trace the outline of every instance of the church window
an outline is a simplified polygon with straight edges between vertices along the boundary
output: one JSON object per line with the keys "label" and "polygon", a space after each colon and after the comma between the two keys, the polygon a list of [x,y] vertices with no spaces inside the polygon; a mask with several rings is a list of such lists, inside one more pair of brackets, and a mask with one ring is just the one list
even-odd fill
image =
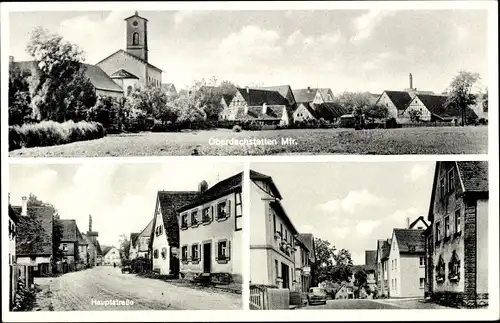
{"label": "church window", "polygon": [[134,32],[133,35],[133,45],[139,45],[139,34],[136,32]]}
{"label": "church window", "polygon": [[129,85],[127,88],[127,96],[129,96],[131,94],[132,90],[132,86]]}

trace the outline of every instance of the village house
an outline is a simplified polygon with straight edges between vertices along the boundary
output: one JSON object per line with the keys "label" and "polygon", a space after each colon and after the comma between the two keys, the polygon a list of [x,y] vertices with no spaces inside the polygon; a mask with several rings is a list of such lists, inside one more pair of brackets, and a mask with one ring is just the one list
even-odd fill
{"label": "village house", "polygon": [[488,305],[488,201],[489,197],[488,176],[488,161],[464,161],[452,162],[436,162],[428,218],[431,224],[425,232],[426,242],[426,276],[428,287],[427,294],[434,301],[448,305],[468,306],[472,307]]}
{"label": "village house", "polygon": [[408,92],[404,91],[389,91],[385,90],[381,95],[377,101],[375,105],[385,106],[388,110],[388,118],[395,118],[399,122],[402,117],[403,117],[403,113],[410,102],[412,98]]}
{"label": "village house", "polygon": [[296,103],[295,97],[290,85],[279,85],[277,86],[267,86],[259,87],[259,89],[270,91],[274,91],[278,92],[281,96],[287,100],[287,105],[290,107],[295,107]]}
{"label": "village house", "polygon": [[289,125],[291,115],[290,110],[294,107],[290,107],[287,99],[282,96],[278,91],[272,91],[260,89],[238,88],[228,107],[222,111],[219,118],[220,120],[241,121],[253,121],[262,125]]}
{"label": "village house", "polygon": [[250,214],[251,228],[258,228],[250,231],[250,261],[251,273],[250,280],[252,284],[272,285],[278,287],[292,290],[295,271],[295,238],[298,232],[288,216],[281,202],[282,196],[271,177],[251,170],[250,173],[250,199],[251,203]]}
{"label": "village house", "polygon": [[87,233],[85,234],[85,238],[88,244],[89,259],[90,257],[89,261],[91,264],[91,266],[98,266],[102,264],[102,252],[100,244],[97,238],[98,238],[98,232],[92,231],[92,217],[93,216],[89,215],[89,229]]}
{"label": "village house", "polygon": [[307,293],[312,283],[312,279],[311,266],[315,261],[315,249],[314,238],[313,234],[309,233],[303,233],[296,236],[295,241],[295,290],[303,293]]}
{"label": "village house", "polygon": [[[26,269],[19,273],[19,277],[28,282],[34,277],[38,277],[42,275],[48,275],[52,273],[52,258],[53,254],[52,245],[53,221],[53,209],[44,205],[28,205],[27,197],[23,197],[21,207],[13,207],[14,211],[20,211],[19,223],[17,227],[16,250],[17,264],[25,266],[17,269]],[[26,277],[26,275],[32,271],[33,277]],[[33,267],[29,270],[27,267]]]}
{"label": "village house", "polygon": [[10,286],[9,288],[10,298],[9,308],[12,309],[14,298],[17,291],[18,279],[18,274],[16,256],[16,244],[17,226],[19,222],[19,217],[20,215],[15,212],[10,203],[10,192],[9,194],[9,278]]}
{"label": "village house", "polygon": [[80,250],[79,241],[81,241],[80,236],[80,232],[78,228],[75,220],[61,219],[60,222],[62,226],[62,235],[60,243],[59,248],[63,253],[63,257],[61,260],[61,268],[58,268],[58,270],[63,272],[74,271],[81,268],[81,266],[77,266],[80,262]]}
{"label": "village house", "polygon": [[150,234],[149,248],[152,252],[152,265],[153,271],[157,272],[162,275],[172,275],[177,277],[179,273],[179,226],[177,222],[177,209],[187,204],[195,199],[201,193],[198,191],[158,191],[157,195],[152,227]]}
{"label": "village house", "polygon": [[390,294],[390,290],[389,285],[390,277],[388,262],[391,244],[391,239],[378,239],[377,242],[377,263],[376,270],[375,274],[378,294],[380,296],[384,295],[388,298]]}
{"label": "village house", "polygon": [[239,173],[217,183],[210,188],[204,180],[200,185],[200,193],[194,200],[178,209],[178,218],[180,230],[180,269],[181,275],[189,279],[205,274],[209,274],[213,281],[218,281],[242,283],[242,228],[243,224],[242,211],[242,189],[243,173]]}
{"label": "village house", "polygon": [[150,245],[153,223],[154,219],[152,219],[139,235],[137,239],[137,258],[145,258],[150,259],[151,257],[151,252]]}
{"label": "village house", "polygon": [[305,89],[294,89],[293,92],[297,105],[299,105],[302,103],[316,104],[320,104],[334,101],[334,96],[332,90],[329,88],[311,88],[309,87]]}
{"label": "village house", "polygon": [[[406,122],[411,121],[411,115],[416,112],[418,115],[418,121],[423,121],[432,122],[436,121],[445,122],[461,122],[462,117],[462,113],[460,109],[454,106],[446,106],[447,96],[443,95],[437,95],[417,94],[410,102],[404,111],[402,117]],[[468,107],[466,110],[466,118],[475,117],[476,115],[472,108]]]}
{"label": "village house", "polygon": [[138,254],[138,242],[139,234],[141,233],[132,233],[130,234],[129,245],[129,260],[131,260],[137,258]]}
{"label": "village house", "polygon": [[148,54],[149,50],[148,43],[148,20],[140,16],[136,10],[134,15],[124,19],[126,23],[126,51],[121,49],[105,58],[95,65],[100,68],[108,75],[113,75],[119,71],[121,71],[122,76],[115,81],[125,87],[120,89],[126,94],[130,93],[136,84],[142,88],[148,86],[160,88],[162,79],[162,70],[148,62]]}
{"label": "village house", "polygon": [[77,265],[78,270],[89,267],[89,260],[88,243],[81,232],[78,229],[78,252],[79,256],[78,257],[79,261]]}
{"label": "village house", "polygon": [[321,119],[328,122],[333,123],[339,121],[342,116],[346,114],[346,110],[338,103],[334,102],[316,103],[309,103],[305,102],[299,104],[298,108],[292,113],[293,122],[302,122],[314,120],[318,121]]}
{"label": "village house", "polygon": [[108,246],[102,251],[103,257],[103,265],[106,265],[117,266],[121,265],[121,259],[120,252],[116,247],[112,246]]}
{"label": "village house", "polygon": [[356,288],[355,287],[353,283],[354,282],[343,282],[340,287],[335,293],[335,298],[333,298],[337,300],[340,299],[354,299],[354,292]]}

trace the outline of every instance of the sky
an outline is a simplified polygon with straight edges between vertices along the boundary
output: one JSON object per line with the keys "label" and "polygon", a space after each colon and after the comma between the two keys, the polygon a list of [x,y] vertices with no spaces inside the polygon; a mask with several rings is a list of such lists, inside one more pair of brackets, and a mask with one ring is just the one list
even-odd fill
{"label": "sky", "polygon": [[10,197],[12,205],[21,205],[22,196],[28,196],[31,192],[41,200],[54,205],[62,219],[75,219],[81,232],[88,232],[89,215],[92,214],[92,229],[99,232],[99,240],[101,244],[118,246],[120,235],[124,233],[129,237],[131,232],[141,232],[153,217],[158,190],[181,190],[196,191],[201,180],[206,180],[210,187],[219,181],[243,171],[243,164],[222,162],[218,163],[184,161],[180,162],[150,163],[144,164],[128,163],[42,164],[14,164],[10,166]]}
{"label": "sky", "polygon": [[360,265],[365,263],[365,250],[376,250],[376,240],[391,238],[393,228],[407,228],[407,217],[412,222],[422,215],[426,220],[429,207],[435,163],[431,162],[357,162],[305,163],[296,163],[252,163],[250,167],[254,170],[272,177],[283,198],[282,202],[287,213],[297,230],[302,233],[312,233],[315,237],[327,240],[339,250],[344,248],[350,251],[354,264]]}
{"label": "sky", "polygon": [[[488,16],[486,10],[351,10],[206,11],[146,11],[138,13],[148,19],[149,62],[165,71],[161,81],[175,84],[178,89],[188,86],[195,80],[215,76],[220,80],[229,80],[240,86],[258,84],[266,86],[288,84],[293,88],[328,87],[336,94],[346,91],[370,91],[377,94],[385,90],[402,90],[408,87],[408,74],[412,72],[415,88],[442,93],[460,69],[479,73],[482,78],[478,90],[487,86],[488,72],[487,46]],[[95,64],[119,49],[125,49],[125,18],[132,15],[133,11],[62,11],[58,12],[41,11],[37,12],[11,12],[10,17],[10,54],[17,60],[30,59],[24,49],[34,26],[42,26],[76,44],[85,51],[88,63]]]}

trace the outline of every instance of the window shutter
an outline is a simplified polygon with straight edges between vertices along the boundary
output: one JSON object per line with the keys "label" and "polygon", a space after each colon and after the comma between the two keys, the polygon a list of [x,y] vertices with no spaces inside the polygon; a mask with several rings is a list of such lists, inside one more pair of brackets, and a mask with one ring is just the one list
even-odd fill
{"label": "window shutter", "polygon": [[227,203],[227,217],[230,217],[231,215],[231,200],[228,200]]}
{"label": "window shutter", "polygon": [[210,220],[213,221],[214,217],[214,206],[211,206],[211,211]]}
{"label": "window shutter", "polygon": [[227,245],[226,251],[227,255],[226,255],[228,260],[230,260],[231,250],[231,241],[228,240]]}

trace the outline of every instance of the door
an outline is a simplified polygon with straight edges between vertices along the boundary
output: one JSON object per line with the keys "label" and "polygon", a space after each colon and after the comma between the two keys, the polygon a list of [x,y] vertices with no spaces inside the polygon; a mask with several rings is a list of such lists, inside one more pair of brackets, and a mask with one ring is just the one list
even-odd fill
{"label": "door", "polygon": [[289,268],[286,264],[282,263],[282,267],[281,270],[283,283],[283,288],[290,288],[289,275]]}
{"label": "door", "polygon": [[210,273],[211,271],[211,243],[206,243],[204,244],[203,245],[203,272],[206,273]]}

